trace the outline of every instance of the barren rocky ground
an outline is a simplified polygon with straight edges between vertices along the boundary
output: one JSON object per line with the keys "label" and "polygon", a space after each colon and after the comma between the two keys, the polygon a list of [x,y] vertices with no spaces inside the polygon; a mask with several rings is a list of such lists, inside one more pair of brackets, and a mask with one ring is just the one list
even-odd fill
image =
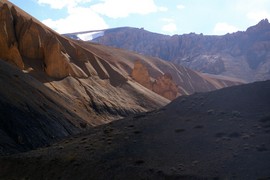
{"label": "barren rocky ground", "polygon": [[270,112],[270,81],[256,83],[228,88],[208,93],[199,93],[189,96],[180,97],[165,107],[153,112],[139,114],[105,125],[94,128],[84,133],[64,140],[49,147],[11,156],[0,158],[0,179],[105,179],[248,179],[270,179],[270,173]]}

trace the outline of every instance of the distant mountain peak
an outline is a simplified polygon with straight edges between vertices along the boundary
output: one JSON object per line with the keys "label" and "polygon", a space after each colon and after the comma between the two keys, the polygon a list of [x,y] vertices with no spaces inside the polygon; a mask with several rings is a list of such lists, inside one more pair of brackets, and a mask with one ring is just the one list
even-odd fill
{"label": "distant mountain peak", "polygon": [[262,25],[266,24],[269,24],[269,22],[267,18],[266,19],[262,19],[258,24],[264,24]]}
{"label": "distant mountain peak", "polygon": [[270,24],[267,18],[266,19],[262,19],[259,23],[254,26],[249,27],[247,30],[248,33],[258,33],[262,31],[265,31],[270,30]]}
{"label": "distant mountain peak", "polygon": [[270,28],[270,24],[267,18],[265,19],[263,19],[256,25],[255,26],[262,29],[269,29]]}

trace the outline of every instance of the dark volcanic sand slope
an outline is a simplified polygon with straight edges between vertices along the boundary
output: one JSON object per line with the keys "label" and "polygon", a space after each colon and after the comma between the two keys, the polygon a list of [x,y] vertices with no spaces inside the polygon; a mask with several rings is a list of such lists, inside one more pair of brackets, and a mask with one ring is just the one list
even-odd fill
{"label": "dark volcanic sand slope", "polygon": [[238,86],[208,93],[200,93],[190,96],[178,98],[169,105],[158,111],[138,115],[95,128],[89,132],[73,138],[65,140],[51,147],[9,157],[0,158],[0,179],[21,178],[40,179],[44,178],[53,179],[156,179],[200,179],[204,178],[217,179],[249,179],[270,178],[270,80],[246,85]]}

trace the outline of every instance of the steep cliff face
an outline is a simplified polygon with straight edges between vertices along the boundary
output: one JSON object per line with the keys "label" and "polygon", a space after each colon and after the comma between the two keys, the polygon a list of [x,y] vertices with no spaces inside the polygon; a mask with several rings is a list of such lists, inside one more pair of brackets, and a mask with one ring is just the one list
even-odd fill
{"label": "steep cliff face", "polygon": [[256,25],[247,29],[245,32],[238,32],[231,34],[227,34],[223,36],[210,36],[199,34],[190,33],[190,34],[167,36],[146,31],[142,29],[130,28],[119,28],[105,31],[104,35],[93,40],[94,41],[102,44],[130,50],[147,55],[158,57],[165,60],[188,67],[195,70],[202,72],[219,75],[223,75],[241,79],[248,81],[265,80],[270,78],[269,67],[270,69],[270,25],[267,19],[260,22]]}

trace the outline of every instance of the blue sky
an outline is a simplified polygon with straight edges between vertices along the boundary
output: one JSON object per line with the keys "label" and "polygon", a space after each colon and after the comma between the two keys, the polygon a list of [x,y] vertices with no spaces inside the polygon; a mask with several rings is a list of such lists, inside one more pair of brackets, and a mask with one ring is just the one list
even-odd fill
{"label": "blue sky", "polygon": [[76,32],[90,30],[94,30],[118,27],[127,26],[142,28],[154,32],[171,35],[188,33],[192,32],[210,35],[220,35],[233,32],[246,30],[247,27],[257,24],[262,19],[268,18],[270,21],[270,0],[9,0],[48,26],[60,33]]}

